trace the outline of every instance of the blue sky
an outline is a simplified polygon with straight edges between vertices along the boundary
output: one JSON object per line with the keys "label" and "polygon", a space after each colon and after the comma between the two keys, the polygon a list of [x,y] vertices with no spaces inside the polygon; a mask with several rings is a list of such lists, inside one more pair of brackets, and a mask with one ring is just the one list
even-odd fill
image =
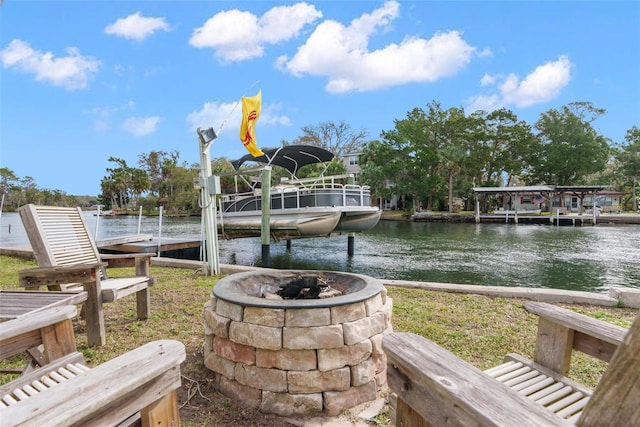
{"label": "blue sky", "polygon": [[373,140],[413,109],[438,100],[443,108],[463,107],[466,113],[507,107],[532,126],[541,113],[577,101],[588,101],[608,112],[593,124],[602,135],[621,143],[627,130],[640,122],[640,2],[540,1],[318,1],[314,2],[228,1],[49,1],[5,0],[0,8],[0,167],[7,167],[23,178],[30,175],[41,188],[58,189],[73,195],[97,195],[111,156],[123,159],[135,167],[140,153],[179,150],[181,160],[190,165],[199,161],[196,127],[221,129],[210,156],[234,159],[247,153],[239,140],[240,98],[262,92],[263,112],[257,124],[257,141],[260,148],[273,147],[301,136],[302,126],[344,121],[355,130],[365,129]]}

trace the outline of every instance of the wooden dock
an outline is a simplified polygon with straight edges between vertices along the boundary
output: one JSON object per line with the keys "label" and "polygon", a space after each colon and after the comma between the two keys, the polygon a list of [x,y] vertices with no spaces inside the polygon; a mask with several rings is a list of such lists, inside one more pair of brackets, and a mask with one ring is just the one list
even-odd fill
{"label": "wooden dock", "polygon": [[[575,215],[575,214],[555,216],[545,215],[535,215],[517,214],[519,215],[500,213],[502,214],[481,214],[479,218],[480,223],[534,224],[541,225],[580,226],[593,225],[593,215]],[[418,212],[413,215],[413,221],[418,222],[448,222],[473,223],[477,221],[473,213],[454,213],[450,214],[445,212]],[[601,214],[596,217],[596,225],[604,225],[640,224],[640,215],[628,214]]]}
{"label": "wooden dock", "polygon": [[[129,236],[98,241],[96,245],[101,253],[111,254],[130,253],[155,253],[159,256],[173,258],[193,260],[199,260],[201,244],[199,240],[175,238],[168,237],[159,239],[150,235],[139,235],[143,238],[136,238]],[[34,259],[32,248],[28,245],[21,245],[23,246],[0,247],[0,255],[5,255],[15,257],[30,259]]]}
{"label": "wooden dock", "polygon": [[107,243],[97,241],[97,245],[101,253],[113,254],[124,253],[155,253],[159,256],[183,259],[192,259],[196,260],[200,259],[201,241],[189,239],[173,238],[168,237],[159,239],[155,236],[151,240],[147,240],[132,242],[115,243],[111,242]]}

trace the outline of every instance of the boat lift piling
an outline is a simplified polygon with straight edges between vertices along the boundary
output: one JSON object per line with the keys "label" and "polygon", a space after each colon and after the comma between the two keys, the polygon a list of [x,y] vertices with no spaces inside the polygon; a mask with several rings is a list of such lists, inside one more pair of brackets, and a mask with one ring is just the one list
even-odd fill
{"label": "boat lift piling", "polygon": [[[352,257],[354,255],[355,249],[355,233],[351,231],[348,235],[347,242],[347,253],[348,257]],[[347,181],[348,185],[352,185],[351,186],[355,185],[355,178],[353,174],[349,174]],[[344,203],[346,206],[346,201]]]}
{"label": "boat lift piling", "polygon": [[264,166],[261,175],[261,189],[262,193],[261,200],[261,214],[262,212],[261,229],[262,257],[262,267],[270,267],[270,210],[271,198],[270,194],[271,182],[271,166]]}

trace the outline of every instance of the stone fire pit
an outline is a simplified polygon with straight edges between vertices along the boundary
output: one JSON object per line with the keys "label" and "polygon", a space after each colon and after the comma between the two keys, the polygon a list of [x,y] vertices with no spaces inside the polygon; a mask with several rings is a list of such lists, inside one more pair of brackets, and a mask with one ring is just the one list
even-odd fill
{"label": "stone fire pit", "polygon": [[[218,390],[227,396],[265,412],[286,416],[317,414],[336,415],[341,411],[375,399],[377,391],[386,383],[386,359],[381,346],[383,334],[391,331],[392,302],[380,281],[363,275],[332,272],[289,270],[285,271],[254,271],[234,274],[218,281],[204,309],[205,333],[204,363],[213,373]],[[318,299],[293,299],[291,290],[282,292],[293,283],[299,287],[318,283],[323,291]],[[299,295],[309,298],[317,293],[306,288]],[[286,299],[279,299],[278,293],[286,295]],[[323,298],[325,290],[329,296]]]}

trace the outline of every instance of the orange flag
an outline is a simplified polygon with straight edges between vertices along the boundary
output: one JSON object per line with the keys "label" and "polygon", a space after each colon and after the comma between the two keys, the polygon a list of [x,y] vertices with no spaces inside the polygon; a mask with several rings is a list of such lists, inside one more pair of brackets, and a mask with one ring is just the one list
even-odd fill
{"label": "orange flag", "polygon": [[245,147],[254,157],[258,157],[264,155],[256,143],[255,127],[256,123],[259,118],[261,109],[261,89],[256,96],[250,97],[242,97],[242,120],[240,128],[240,139]]}

